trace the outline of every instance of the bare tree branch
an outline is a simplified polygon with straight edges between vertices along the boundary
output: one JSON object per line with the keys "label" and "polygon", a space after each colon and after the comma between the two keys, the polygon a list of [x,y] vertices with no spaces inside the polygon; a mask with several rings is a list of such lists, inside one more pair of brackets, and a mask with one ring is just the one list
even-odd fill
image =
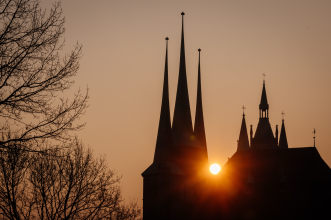
{"label": "bare tree branch", "polygon": [[81,128],[84,124],[78,121],[87,106],[88,92],[77,92],[70,98],[64,98],[65,91],[69,90],[74,82],[74,78],[79,67],[79,61],[81,54],[81,46],[77,44],[70,53],[63,56],[64,28],[64,19],[60,3],[55,3],[50,10],[41,10],[38,0],[1,0],[0,5],[0,132],[4,133],[11,132],[15,138],[0,140],[0,147],[11,144],[26,142],[41,142],[46,140],[65,141],[70,138],[70,132]]}

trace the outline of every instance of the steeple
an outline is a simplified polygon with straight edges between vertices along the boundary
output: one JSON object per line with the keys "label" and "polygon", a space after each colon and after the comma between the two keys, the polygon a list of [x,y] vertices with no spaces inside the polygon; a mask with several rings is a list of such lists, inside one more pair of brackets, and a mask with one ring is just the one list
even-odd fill
{"label": "steeple", "polygon": [[268,114],[269,107],[267,99],[266,91],[265,86],[265,80],[263,80],[263,85],[261,99],[259,106],[260,112],[260,118],[267,118],[269,117]]}
{"label": "steeple", "polygon": [[284,122],[284,119],[282,119],[282,123],[280,135],[279,144],[279,148],[283,149],[287,149],[288,147],[287,137],[286,134]]}
{"label": "steeple", "polygon": [[182,29],[181,38],[180,61],[178,81],[176,99],[174,113],[172,129],[173,133],[174,141],[178,144],[186,143],[186,145],[189,143],[193,134],[192,120],[191,117],[190,105],[188,91],[186,71],[185,55],[184,34],[184,17],[185,13],[182,11]]}
{"label": "steeple", "polygon": [[167,148],[169,148],[171,143],[171,124],[170,117],[169,98],[168,77],[168,42],[169,38],[167,36],[166,39],[166,48],[165,63],[164,74],[163,91],[161,109],[157,138],[155,151],[154,158],[154,163],[164,162],[163,161],[167,153]]}
{"label": "steeple", "polygon": [[[248,137],[246,123],[245,118],[245,114],[243,111],[243,116],[241,126],[240,133],[238,141],[237,152],[240,151],[250,150],[249,149],[249,141]],[[243,108],[244,110],[244,107]]]}
{"label": "steeple", "polygon": [[259,107],[259,121],[256,130],[255,135],[251,143],[251,148],[254,149],[268,149],[277,147],[276,139],[275,139],[269,120],[269,106],[268,104],[266,91],[265,84],[265,80],[263,80],[263,85],[261,99]]}
{"label": "steeple", "polygon": [[196,111],[194,127],[194,134],[197,140],[198,144],[198,146],[202,148],[203,157],[206,159],[208,158],[207,153],[205,130],[203,112],[201,88],[201,77],[200,58],[200,54],[201,50],[199,47],[198,52],[199,52],[198,69],[198,77],[197,92]]}

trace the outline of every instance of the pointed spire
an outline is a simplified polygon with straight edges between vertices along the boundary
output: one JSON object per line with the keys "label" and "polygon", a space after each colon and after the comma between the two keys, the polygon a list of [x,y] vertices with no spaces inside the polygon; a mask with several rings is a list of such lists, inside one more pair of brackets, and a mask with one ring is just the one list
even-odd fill
{"label": "pointed spire", "polygon": [[276,125],[275,136],[276,144],[278,147],[278,135],[279,137],[278,125]]}
{"label": "pointed spire", "polygon": [[179,72],[176,99],[174,112],[173,125],[172,127],[174,139],[178,144],[187,143],[191,138],[193,134],[192,120],[191,115],[189,98],[188,91],[186,71],[185,55],[184,34],[184,17],[185,13],[182,11],[182,27],[181,40],[180,61]]}
{"label": "pointed spire", "polygon": [[261,99],[259,107],[261,111],[262,110],[264,111],[269,109],[269,105],[268,104],[266,92],[265,85],[265,80],[263,80],[263,85]]}
{"label": "pointed spire", "polygon": [[282,123],[280,135],[279,142],[279,148],[283,149],[287,149],[288,147],[287,137],[286,134],[284,122],[284,119],[282,119]]}
{"label": "pointed spire", "polygon": [[259,120],[255,133],[251,146],[252,149],[264,149],[276,148],[277,146],[276,139],[272,130],[269,120],[269,106],[268,104],[266,91],[265,84],[265,80],[263,80],[263,86],[262,90],[261,101],[259,107]]}
{"label": "pointed spire", "polygon": [[202,100],[201,83],[201,77],[200,58],[200,54],[201,50],[199,47],[198,51],[199,52],[198,71],[198,77],[197,92],[196,111],[194,129],[194,134],[197,139],[198,143],[198,145],[202,147],[203,152],[203,157],[208,160],[207,151],[206,141],[205,130],[203,112]]}
{"label": "pointed spire", "polygon": [[245,118],[245,114],[244,111],[245,107],[243,105],[243,115],[241,127],[240,132],[238,143],[237,151],[240,151],[249,150],[249,142],[247,130]]}
{"label": "pointed spire", "polygon": [[164,74],[163,91],[161,109],[159,125],[155,151],[154,158],[154,162],[160,162],[165,158],[166,154],[166,148],[170,146],[169,145],[171,142],[171,124],[170,117],[169,98],[168,77],[168,42],[169,38],[167,37],[165,38],[166,42],[166,48],[165,63]]}

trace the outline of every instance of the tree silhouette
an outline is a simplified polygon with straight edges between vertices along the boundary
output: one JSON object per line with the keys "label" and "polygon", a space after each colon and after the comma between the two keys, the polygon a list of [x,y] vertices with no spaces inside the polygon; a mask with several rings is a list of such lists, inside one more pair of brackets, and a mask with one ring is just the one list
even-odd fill
{"label": "tree silhouette", "polygon": [[81,45],[77,44],[69,53],[64,54],[64,16],[59,2],[53,4],[49,10],[43,10],[40,5],[40,0],[0,0],[0,218],[5,219],[99,219],[103,218],[118,219],[135,219],[139,214],[139,209],[134,205],[125,206],[121,200],[119,185],[119,178],[108,168],[103,160],[94,158],[91,152],[84,150],[81,143],[74,139],[73,131],[82,127],[84,123],[79,122],[79,118],[87,107],[88,91],[79,91],[73,92],[72,86],[79,67],[79,61],[81,54]]}
{"label": "tree silhouette", "polygon": [[126,205],[122,202],[119,184],[120,179],[112,170],[108,168],[104,160],[99,158],[94,157],[90,150],[85,150],[80,142],[75,138],[71,143],[60,149],[48,149],[46,153],[34,153],[20,149],[20,146],[9,149],[5,152],[1,150],[0,161],[0,217],[8,219],[29,219],[33,218],[42,219],[115,219],[119,220],[130,219],[135,219],[140,215],[140,211],[135,204]]}
{"label": "tree silhouette", "polygon": [[108,169],[103,159],[98,159],[94,158],[90,150],[84,150],[81,144],[76,139],[70,147],[60,151],[57,151],[53,154],[47,154],[41,157],[38,157],[31,167],[30,180],[32,184],[33,203],[37,210],[38,218],[43,219],[133,219],[138,216],[139,211],[135,206],[129,207],[123,206],[122,204],[119,186],[119,178],[114,174],[112,170]]}
{"label": "tree silhouette", "polygon": [[37,150],[27,148],[27,146],[38,146],[38,144],[30,145],[26,142],[40,143],[46,140],[64,141],[69,139],[71,131],[79,128],[84,124],[80,124],[76,121],[86,108],[88,95],[87,91],[84,93],[77,91],[70,100],[64,92],[70,89],[72,85],[79,66],[79,59],[81,52],[81,46],[77,44],[68,55],[63,55],[64,31],[64,19],[60,4],[56,2],[49,11],[42,10],[39,4],[41,0],[0,0],[0,116],[0,132],[5,133],[10,132],[12,135],[0,140],[0,146],[4,151],[8,145],[25,145],[26,150]]}

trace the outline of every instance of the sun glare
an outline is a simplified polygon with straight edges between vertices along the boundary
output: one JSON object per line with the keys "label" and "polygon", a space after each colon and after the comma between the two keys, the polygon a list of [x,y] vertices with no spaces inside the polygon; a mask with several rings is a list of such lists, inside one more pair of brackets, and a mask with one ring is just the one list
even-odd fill
{"label": "sun glare", "polygon": [[210,171],[213,175],[217,175],[221,170],[221,166],[219,164],[215,163],[211,164],[209,168]]}

